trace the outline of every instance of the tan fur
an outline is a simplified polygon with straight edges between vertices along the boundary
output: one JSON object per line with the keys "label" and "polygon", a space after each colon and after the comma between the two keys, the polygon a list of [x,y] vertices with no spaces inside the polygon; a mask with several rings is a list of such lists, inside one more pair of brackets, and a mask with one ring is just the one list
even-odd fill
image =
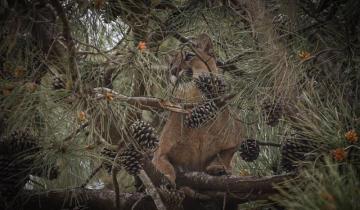
{"label": "tan fur", "polygon": [[[164,127],[160,136],[160,145],[154,155],[153,162],[158,170],[163,173],[175,184],[176,172],[181,171],[205,171],[211,174],[230,170],[230,163],[236,150],[241,141],[241,124],[230,117],[228,109],[226,108],[217,114],[215,119],[208,122],[200,128],[187,128],[183,122],[185,115],[183,114],[172,112],[169,117]],[[181,61],[181,53],[175,56],[171,70],[180,72],[184,69],[191,67],[193,71],[193,77],[197,77],[201,73],[209,73],[208,67],[210,67],[211,72],[217,74],[218,72],[215,59],[212,55],[212,44],[210,39],[207,35],[203,34],[197,38],[194,47],[202,59],[196,56],[190,61]],[[186,88],[179,88],[175,95],[183,100],[197,102],[201,101],[201,92],[193,85],[187,85]],[[206,61],[208,65],[203,62]]]}

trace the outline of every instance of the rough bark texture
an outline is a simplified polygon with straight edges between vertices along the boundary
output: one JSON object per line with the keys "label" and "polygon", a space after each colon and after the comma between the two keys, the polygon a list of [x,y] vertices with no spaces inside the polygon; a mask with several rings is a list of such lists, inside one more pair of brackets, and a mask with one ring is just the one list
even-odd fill
{"label": "rough bark texture", "polygon": [[[184,209],[191,209],[198,208],[200,202],[218,201],[221,202],[225,199],[227,203],[233,203],[238,204],[250,201],[269,199],[269,196],[278,193],[273,184],[279,184],[293,177],[292,175],[284,175],[256,178],[258,177],[252,177],[222,176],[217,177],[211,176],[204,173],[195,172],[178,175],[177,186],[189,186],[193,189],[199,192],[202,197],[191,197],[187,196],[184,202]],[[114,191],[103,189],[104,190],[81,189],[80,188],[71,190],[53,191],[45,193],[41,193],[30,196],[24,207],[26,210],[49,209],[71,209],[77,206],[80,206],[90,210],[115,210],[115,195]],[[156,208],[150,196],[140,193],[120,193],[120,209],[124,210],[137,209],[144,209],[151,210]],[[29,191],[25,194],[34,194]]]}
{"label": "rough bark texture", "polygon": [[29,198],[29,201],[25,204],[24,209],[31,210],[39,210],[43,209],[50,210],[71,209],[82,208],[90,210],[112,210],[119,209],[130,210],[134,203],[141,199],[141,202],[138,202],[136,210],[145,209],[151,210],[156,208],[153,202],[150,197],[144,197],[144,194],[140,193],[120,193],[120,208],[116,208],[114,200],[115,196],[115,192],[110,190],[101,190],[79,189],[81,188],[68,191],[50,191],[50,192],[33,195]]}

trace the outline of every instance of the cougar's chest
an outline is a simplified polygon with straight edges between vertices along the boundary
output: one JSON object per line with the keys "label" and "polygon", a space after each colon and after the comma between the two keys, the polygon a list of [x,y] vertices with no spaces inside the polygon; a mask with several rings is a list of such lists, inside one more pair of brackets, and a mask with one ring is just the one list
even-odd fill
{"label": "cougar's chest", "polygon": [[[178,123],[177,126],[173,126],[173,131],[171,137],[176,141],[169,154],[169,158],[172,163],[176,167],[181,170],[198,170],[202,171],[206,166],[210,160],[224,148],[228,142],[226,142],[226,135],[223,131],[222,133],[224,122],[221,122],[222,118],[217,118],[211,123],[203,127],[199,128],[186,128],[182,123]],[[176,122],[181,122],[181,119],[173,120]]]}
{"label": "cougar's chest", "polygon": [[202,134],[196,133],[198,134],[189,135],[185,138],[182,138],[183,141],[176,144],[172,149],[169,156],[170,161],[174,163],[179,169],[186,170],[203,170],[206,166],[206,164],[209,160],[209,158],[215,155],[219,152],[219,149],[215,143],[216,139],[212,136],[206,134]]}

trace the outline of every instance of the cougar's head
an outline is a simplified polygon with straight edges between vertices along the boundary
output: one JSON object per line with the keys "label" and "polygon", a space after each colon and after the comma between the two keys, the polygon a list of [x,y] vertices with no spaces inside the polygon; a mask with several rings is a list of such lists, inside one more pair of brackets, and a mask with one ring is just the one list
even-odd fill
{"label": "cougar's head", "polygon": [[211,73],[218,74],[218,70],[216,64],[216,59],[214,55],[212,42],[209,36],[205,34],[200,34],[196,39],[192,40],[191,46],[187,49],[183,49],[176,53],[173,57],[170,63],[169,70],[169,78],[172,84],[175,85],[175,96],[178,98],[187,100],[192,101],[196,101],[201,95],[200,91],[196,87],[192,79],[196,78],[202,74],[207,74]]}

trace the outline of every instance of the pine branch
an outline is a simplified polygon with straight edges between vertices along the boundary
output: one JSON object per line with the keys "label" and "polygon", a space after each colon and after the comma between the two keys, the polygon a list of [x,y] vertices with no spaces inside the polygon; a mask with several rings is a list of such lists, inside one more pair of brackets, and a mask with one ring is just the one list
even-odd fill
{"label": "pine branch", "polygon": [[[129,104],[137,107],[144,110],[158,109],[162,109],[174,112],[180,113],[184,113],[186,114],[190,112],[189,109],[193,108],[193,107],[199,105],[196,103],[185,103],[179,104],[168,101],[163,99],[152,97],[136,97],[126,96],[108,88],[103,87],[94,88],[95,95],[95,99],[99,100],[107,98],[107,94],[111,94],[114,100],[124,101]],[[225,105],[229,99],[230,100],[236,96],[236,94],[228,94],[216,100],[217,105],[221,107]]]}

